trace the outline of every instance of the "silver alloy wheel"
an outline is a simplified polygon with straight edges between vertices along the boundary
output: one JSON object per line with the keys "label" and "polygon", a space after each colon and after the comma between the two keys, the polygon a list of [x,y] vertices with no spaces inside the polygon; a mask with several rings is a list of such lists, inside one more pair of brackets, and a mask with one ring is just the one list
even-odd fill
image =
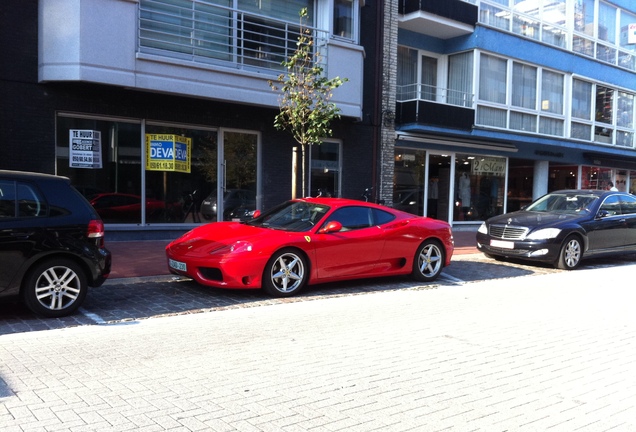
{"label": "silver alloy wheel", "polygon": [[305,267],[302,259],[296,254],[291,252],[287,252],[280,255],[275,261],[271,267],[271,272],[270,276],[273,287],[278,291],[282,293],[289,293],[294,291],[300,287],[303,284],[305,276]]}
{"label": "silver alloy wheel", "polygon": [[573,268],[577,266],[581,258],[581,246],[580,242],[576,239],[572,237],[567,243],[565,247],[564,254],[564,259],[565,265],[569,268]]}
{"label": "silver alloy wheel", "polygon": [[80,296],[82,282],[76,272],[70,268],[65,266],[53,266],[42,272],[35,282],[35,296],[38,302],[45,308],[52,311],[60,311],[69,308]]}
{"label": "silver alloy wheel", "polygon": [[426,278],[433,278],[439,273],[443,264],[443,254],[436,243],[427,243],[421,250],[418,257],[418,265],[420,273]]}

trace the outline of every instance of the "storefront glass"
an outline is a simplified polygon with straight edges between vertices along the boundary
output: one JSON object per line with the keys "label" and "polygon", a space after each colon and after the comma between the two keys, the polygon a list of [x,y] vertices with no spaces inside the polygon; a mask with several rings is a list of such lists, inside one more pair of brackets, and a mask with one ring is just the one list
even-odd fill
{"label": "storefront glass", "polygon": [[396,148],[395,153],[394,184],[393,204],[394,208],[414,214],[419,215],[423,215],[424,181],[426,157],[426,151],[402,148]]}
{"label": "storefront glass", "polygon": [[514,159],[512,158],[508,160],[508,180],[507,203],[507,212],[516,211],[527,205],[532,201],[533,193],[534,167],[534,161],[523,159]]}
{"label": "storefront glass", "polygon": [[[249,190],[236,202],[246,208],[256,209],[257,159],[258,134],[246,132],[224,132],[224,159],[219,160],[218,132],[214,129],[149,123],[144,128],[141,121],[113,119],[98,119],[67,115],[59,115],[57,123],[57,174],[69,177],[74,185],[87,197],[106,223],[145,225],[195,223],[217,220],[216,203],[205,208],[204,202],[216,194],[219,183],[223,194],[236,190]],[[229,200],[224,209],[229,210]],[[225,199],[219,207],[223,207]]]}
{"label": "storefront glass", "polygon": [[583,189],[599,189],[603,190],[608,188],[608,184],[612,179],[613,170],[609,168],[596,167],[590,166],[582,166],[581,187]]}
{"label": "storefront glass", "polygon": [[495,215],[502,214],[504,209],[504,202],[505,180],[507,166],[505,158],[463,154],[456,154],[455,183],[455,197],[453,221],[473,221],[484,220]]}
{"label": "storefront glass", "polygon": [[311,166],[310,195],[315,197],[317,196],[338,197],[340,194],[340,143],[325,141],[321,145],[311,145]]}
{"label": "storefront glass", "polygon": [[550,163],[549,167],[548,192],[565,189],[578,189],[578,173],[579,167],[576,165],[567,165],[555,163]]}

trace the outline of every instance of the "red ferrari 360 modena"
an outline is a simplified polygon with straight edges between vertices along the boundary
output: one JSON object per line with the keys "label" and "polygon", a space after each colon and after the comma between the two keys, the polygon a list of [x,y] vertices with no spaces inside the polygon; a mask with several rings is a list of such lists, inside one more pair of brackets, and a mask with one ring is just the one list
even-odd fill
{"label": "red ferrari 360 modena", "polygon": [[197,227],[172,242],[166,247],[167,261],[171,272],[191,278],[203,285],[220,288],[243,289],[261,288],[272,296],[283,297],[296,294],[306,285],[350,279],[410,274],[416,280],[426,282],[435,280],[445,266],[450,264],[454,246],[451,228],[446,222],[418,216],[372,203],[338,198],[309,198],[288,201],[246,222],[216,222]]}

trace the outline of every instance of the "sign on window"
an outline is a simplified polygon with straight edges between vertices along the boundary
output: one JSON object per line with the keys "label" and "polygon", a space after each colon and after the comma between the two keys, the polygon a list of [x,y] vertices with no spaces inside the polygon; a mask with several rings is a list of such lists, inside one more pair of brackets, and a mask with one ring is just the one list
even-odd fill
{"label": "sign on window", "polygon": [[488,174],[496,176],[505,176],[506,159],[502,158],[490,157],[485,157],[481,158],[477,157],[472,162],[472,174]]}
{"label": "sign on window", "polygon": [[69,135],[69,168],[76,168],[101,169],[102,165],[101,136],[101,132],[92,130],[70,130]]}
{"label": "sign on window", "polygon": [[191,138],[184,137],[179,135],[165,134],[146,134],[146,170],[157,171],[170,171],[187,173],[191,173]]}
{"label": "sign on window", "polygon": [[629,24],[628,25],[628,44],[636,44],[636,23],[631,23]]}

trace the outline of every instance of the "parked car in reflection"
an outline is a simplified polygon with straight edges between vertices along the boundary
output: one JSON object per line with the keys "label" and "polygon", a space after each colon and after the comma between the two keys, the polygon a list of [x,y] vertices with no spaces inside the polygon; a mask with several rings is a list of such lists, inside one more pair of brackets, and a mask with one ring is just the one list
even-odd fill
{"label": "parked car in reflection", "polygon": [[[121,193],[103,193],[95,196],[90,200],[91,205],[95,208],[102,219],[107,223],[140,223],[141,219],[142,197],[137,195]],[[181,206],[179,203],[167,204],[161,200],[150,198],[146,198],[146,220],[153,222],[161,222],[180,221]]]}
{"label": "parked car in reflection", "polygon": [[429,282],[437,278],[444,267],[450,264],[454,248],[450,225],[443,221],[417,216],[372,203],[338,198],[308,198],[288,201],[247,222],[216,222],[203,225],[190,231],[166,247],[168,266],[171,272],[191,278],[203,285],[220,288],[245,289],[261,288],[271,296],[284,297],[296,294],[306,285],[349,279],[397,275],[410,275],[418,281]]}
{"label": "parked car in reflection", "polygon": [[0,170],[0,298],[22,300],[32,312],[48,317],[62,317],[74,312],[83,304],[88,288],[102,285],[111,270],[111,255],[104,245],[104,225],[98,214],[84,197],[72,186],[68,178],[51,175]]}
{"label": "parked car in reflection", "polygon": [[[228,189],[224,194],[223,200],[224,214],[223,220],[232,220],[231,213],[237,208],[242,207],[249,212],[256,210],[256,194],[254,191],[245,189]],[[205,220],[216,220],[217,216],[217,203],[216,192],[213,192],[201,202],[200,212]]]}
{"label": "parked car in reflection", "polygon": [[476,234],[477,246],[485,255],[499,259],[516,258],[549,263],[560,269],[574,269],[580,265],[582,259],[602,255],[617,254],[636,251],[636,197],[627,193],[596,190],[560,190],[545,195],[521,210],[493,217],[483,223]]}
{"label": "parked car in reflection", "polygon": [[403,189],[395,191],[393,198],[393,208],[417,215],[423,215],[423,189]]}

